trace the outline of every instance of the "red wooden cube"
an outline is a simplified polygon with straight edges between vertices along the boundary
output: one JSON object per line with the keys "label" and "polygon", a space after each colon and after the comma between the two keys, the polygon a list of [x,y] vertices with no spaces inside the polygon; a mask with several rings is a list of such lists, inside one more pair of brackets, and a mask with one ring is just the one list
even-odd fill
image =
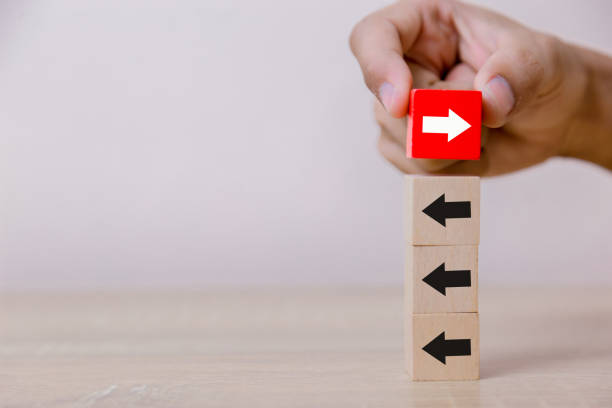
{"label": "red wooden cube", "polygon": [[460,90],[414,89],[410,96],[410,108],[408,122],[407,147],[406,156],[415,158],[476,160],[480,158],[481,142],[481,115],[482,95],[480,91]]}

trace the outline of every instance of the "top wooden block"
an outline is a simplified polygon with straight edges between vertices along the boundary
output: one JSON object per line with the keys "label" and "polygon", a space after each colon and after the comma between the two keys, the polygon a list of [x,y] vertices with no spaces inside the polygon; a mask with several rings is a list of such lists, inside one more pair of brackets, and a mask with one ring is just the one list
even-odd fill
{"label": "top wooden block", "polygon": [[405,176],[405,231],[407,244],[412,245],[479,245],[480,218],[480,177],[433,176]]}
{"label": "top wooden block", "polygon": [[408,157],[420,158],[476,160],[480,158],[481,142],[481,109],[482,95],[480,91],[466,90],[412,89],[410,96],[410,111],[408,119],[406,153]]}

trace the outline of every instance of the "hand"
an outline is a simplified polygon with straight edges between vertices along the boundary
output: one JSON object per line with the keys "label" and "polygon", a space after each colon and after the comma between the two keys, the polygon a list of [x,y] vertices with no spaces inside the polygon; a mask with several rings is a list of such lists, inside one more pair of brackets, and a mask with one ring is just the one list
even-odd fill
{"label": "hand", "polygon": [[[379,148],[384,157],[405,173],[432,172],[450,174],[498,175],[536,164],[556,155],[573,155],[572,149],[576,144],[574,131],[578,128],[588,86],[588,76],[578,48],[568,45],[553,37],[530,29],[493,12],[452,0],[407,0],[392,5],[368,16],[356,25],[350,37],[351,48],[362,69],[366,84],[378,99],[375,108],[376,119],[380,126]],[[417,88],[471,89],[483,91],[483,141],[482,159],[475,161],[410,159],[405,156],[406,122],[410,89]]]}

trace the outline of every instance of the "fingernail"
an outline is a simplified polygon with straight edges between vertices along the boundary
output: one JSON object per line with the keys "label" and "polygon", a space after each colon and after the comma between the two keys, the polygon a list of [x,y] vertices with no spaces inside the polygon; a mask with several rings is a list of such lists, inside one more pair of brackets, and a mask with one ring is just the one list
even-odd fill
{"label": "fingernail", "polygon": [[483,90],[485,98],[496,106],[500,114],[506,116],[513,110],[515,103],[515,98],[512,89],[506,79],[499,75],[498,75],[488,81]]}
{"label": "fingernail", "polygon": [[378,93],[379,99],[382,103],[389,113],[392,107],[394,92],[394,88],[392,84],[385,81],[380,87]]}

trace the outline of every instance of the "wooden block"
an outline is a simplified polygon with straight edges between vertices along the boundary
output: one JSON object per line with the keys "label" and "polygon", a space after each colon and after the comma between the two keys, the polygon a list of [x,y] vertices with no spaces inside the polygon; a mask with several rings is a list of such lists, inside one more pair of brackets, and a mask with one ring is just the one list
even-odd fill
{"label": "wooden block", "polygon": [[410,113],[408,118],[406,151],[407,157],[419,158],[476,160],[480,158],[481,142],[481,111],[482,95],[480,91],[466,90],[412,89],[410,96]]}
{"label": "wooden block", "polygon": [[444,314],[415,314],[406,318],[405,346],[406,358],[406,368],[411,378],[416,381],[437,380],[474,380],[479,378],[479,313],[446,313]]}
{"label": "wooden block", "polygon": [[445,177],[405,176],[405,224],[406,244],[411,245],[478,245],[479,241],[480,217],[480,179],[476,177]]}
{"label": "wooden block", "polygon": [[405,299],[407,316],[412,314],[433,313],[478,312],[478,246],[409,246],[406,252]]}

